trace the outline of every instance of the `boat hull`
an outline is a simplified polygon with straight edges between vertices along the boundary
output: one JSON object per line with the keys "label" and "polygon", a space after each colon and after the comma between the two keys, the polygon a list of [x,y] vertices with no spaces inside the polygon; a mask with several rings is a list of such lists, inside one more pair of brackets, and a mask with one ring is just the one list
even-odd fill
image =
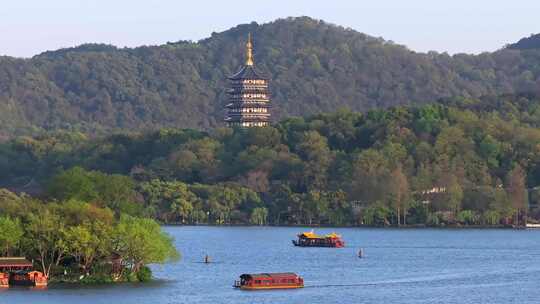
{"label": "boat hull", "polygon": [[305,287],[303,285],[299,286],[293,285],[288,285],[286,286],[244,286],[238,287],[242,290],[263,290],[282,289],[297,289]]}
{"label": "boat hull", "polygon": [[292,240],[292,244],[293,242],[294,246],[301,247],[317,247],[336,248],[342,248],[344,247],[344,243],[314,243],[316,244],[310,243],[305,243],[299,242],[295,240]]}
{"label": "boat hull", "polygon": [[25,286],[46,287],[48,283],[48,279],[41,272],[35,271],[29,272],[18,272],[12,273],[9,277],[9,285]]}
{"label": "boat hull", "polygon": [[9,287],[9,273],[4,273],[0,272],[0,288],[5,288]]}
{"label": "boat hull", "polygon": [[233,287],[243,290],[266,290],[289,289],[296,289],[304,287],[304,283],[303,278],[299,276],[295,273],[289,272],[284,272],[280,273],[266,273],[248,274],[244,274],[240,275],[240,280],[235,281]]}

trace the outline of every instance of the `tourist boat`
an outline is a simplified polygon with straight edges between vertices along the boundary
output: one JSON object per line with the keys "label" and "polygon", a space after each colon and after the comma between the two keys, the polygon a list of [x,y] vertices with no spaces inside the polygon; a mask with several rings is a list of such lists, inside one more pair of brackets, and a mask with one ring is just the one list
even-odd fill
{"label": "tourist boat", "polygon": [[20,285],[42,287],[47,286],[47,277],[41,272],[33,270],[33,263],[22,257],[0,257],[0,287],[8,287],[11,285]]}
{"label": "tourist boat", "polygon": [[526,226],[526,228],[532,229],[532,228],[536,229],[540,228],[540,224],[534,223],[527,223]]}
{"label": "tourist boat", "polygon": [[234,287],[244,290],[258,290],[281,289],[289,289],[300,288],[304,287],[303,278],[294,273],[260,273],[258,274],[242,274],[239,281],[235,281]]}
{"label": "tourist boat", "polygon": [[306,247],[329,247],[340,248],[346,246],[340,235],[333,233],[323,236],[319,236],[312,231],[310,232],[305,232],[298,235],[298,240],[294,240],[292,241],[295,246]]}
{"label": "tourist boat", "polygon": [[6,273],[0,272],[0,288],[4,288],[9,287],[9,273]]}
{"label": "tourist boat", "polygon": [[27,271],[21,270],[23,271],[17,271],[10,274],[9,281],[10,285],[34,286],[37,287],[47,287],[47,278],[42,272],[36,271]]}

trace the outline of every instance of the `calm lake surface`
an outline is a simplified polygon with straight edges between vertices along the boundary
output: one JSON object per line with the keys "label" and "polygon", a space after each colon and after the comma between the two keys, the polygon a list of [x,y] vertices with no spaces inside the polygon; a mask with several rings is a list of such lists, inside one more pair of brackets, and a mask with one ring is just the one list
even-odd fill
{"label": "calm lake surface", "polygon": [[[23,288],[12,288],[0,292],[0,303],[108,303],[307,303],[311,304],[324,303],[479,303],[540,303],[540,230],[495,230],[365,229],[360,228],[316,229],[320,233],[336,232],[342,234],[346,242],[346,248],[339,249],[321,248],[300,248],[292,246],[291,240],[299,232],[311,229],[304,228],[248,227],[166,227],[167,231],[175,237],[177,246],[182,251],[182,259],[177,263],[153,267],[154,275],[160,280],[149,284],[125,284],[113,286],[71,287],[52,286],[45,290],[34,290]],[[242,273],[259,272],[286,272],[296,272],[304,277],[306,288],[297,290],[273,291],[240,291],[232,288],[233,281]],[[202,264],[205,254],[211,255],[214,264]],[[357,253],[359,248],[364,248],[365,258],[359,260]]]}

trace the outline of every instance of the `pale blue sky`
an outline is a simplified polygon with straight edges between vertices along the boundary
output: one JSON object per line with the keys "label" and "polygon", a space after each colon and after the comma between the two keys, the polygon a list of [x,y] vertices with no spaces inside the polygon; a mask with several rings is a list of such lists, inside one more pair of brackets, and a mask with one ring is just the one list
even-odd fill
{"label": "pale blue sky", "polygon": [[28,57],[44,51],[73,46],[89,42],[98,42],[124,46],[154,45],[177,40],[198,40],[209,36],[213,31],[219,32],[239,24],[254,21],[262,23],[289,16],[310,16],[403,44],[414,50],[424,52],[429,50],[472,53],[495,50],[532,33],[540,33],[540,0],[328,0],[324,1],[312,0],[192,0],[188,1],[174,0],[0,0],[0,54],[21,57]]}

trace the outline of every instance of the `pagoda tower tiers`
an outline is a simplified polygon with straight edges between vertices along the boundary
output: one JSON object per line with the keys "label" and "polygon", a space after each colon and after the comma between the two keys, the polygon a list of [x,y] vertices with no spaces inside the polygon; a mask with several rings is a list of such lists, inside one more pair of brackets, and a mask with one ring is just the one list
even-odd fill
{"label": "pagoda tower tiers", "polygon": [[251,35],[249,35],[246,45],[246,61],[243,67],[235,74],[229,77],[230,87],[227,92],[229,96],[229,102],[226,106],[227,114],[225,120],[228,127],[261,127],[268,126],[270,122],[270,106],[269,102],[268,79],[262,76],[255,68],[253,56],[253,47],[251,39]]}

